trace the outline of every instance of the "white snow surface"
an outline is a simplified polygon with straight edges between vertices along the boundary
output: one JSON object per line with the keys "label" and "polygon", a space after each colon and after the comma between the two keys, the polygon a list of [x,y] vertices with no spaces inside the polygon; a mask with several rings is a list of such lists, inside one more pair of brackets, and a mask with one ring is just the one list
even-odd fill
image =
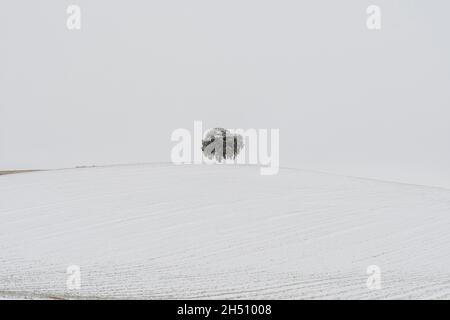
{"label": "white snow surface", "polygon": [[[284,168],[275,176],[261,176],[257,166],[159,164],[154,165],[116,166],[46,171],[0,176],[0,297],[35,299],[195,299],[423,299],[450,299],[450,190],[349,177]],[[81,267],[81,290],[70,290],[66,288],[67,268],[70,264]],[[381,270],[381,290],[369,290],[365,282],[369,276],[366,272],[369,265],[377,265]]]}

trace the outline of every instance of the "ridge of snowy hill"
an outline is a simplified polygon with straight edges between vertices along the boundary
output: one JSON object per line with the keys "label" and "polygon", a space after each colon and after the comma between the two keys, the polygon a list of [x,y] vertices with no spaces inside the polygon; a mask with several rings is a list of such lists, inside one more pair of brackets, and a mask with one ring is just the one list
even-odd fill
{"label": "ridge of snowy hill", "polygon": [[[33,172],[0,176],[0,297],[51,298],[184,298],[313,299],[423,298],[450,299],[450,190],[354,178],[300,170],[282,169],[275,176],[260,176],[258,167],[221,165],[160,165],[116,166]],[[81,289],[68,291],[66,269],[73,264],[81,268]],[[369,290],[367,267],[377,265],[381,271],[381,290]]]}

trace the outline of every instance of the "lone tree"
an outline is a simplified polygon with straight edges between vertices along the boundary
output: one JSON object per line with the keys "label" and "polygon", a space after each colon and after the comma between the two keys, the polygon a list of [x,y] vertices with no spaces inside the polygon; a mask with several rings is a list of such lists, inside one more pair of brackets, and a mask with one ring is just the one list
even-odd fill
{"label": "lone tree", "polygon": [[207,158],[211,159],[215,158],[219,163],[224,159],[235,159],[244,146],[242,136],[238,134],[232,134],[229,130],[222,128],[213,128],[208,131],[205,137],[202,141],[202,149],[203,153]]}

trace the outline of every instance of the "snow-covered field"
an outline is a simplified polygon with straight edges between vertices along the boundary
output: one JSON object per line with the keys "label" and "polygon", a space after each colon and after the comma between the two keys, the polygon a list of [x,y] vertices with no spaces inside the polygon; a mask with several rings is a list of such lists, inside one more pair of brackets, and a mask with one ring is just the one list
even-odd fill
{"label": "snow-covered field", "polygon": [[[33,172],[0,176],[0,298],[151,298],[250,298],[296,299],[309,298],[343,299],[392,298],[450,298],[450,190],[361,179],[285,168],[274,176],[260,176],[258,167],[221,165],[178,165],[163,164],[155,165],[118,166]],[[68,290],[66,286],[66,268],[77,264],[81,269],[81,290]],[[369,265],[377,265],[381,270],[381,290],[369,290],[366,283],[368,277],[366,270]]]}

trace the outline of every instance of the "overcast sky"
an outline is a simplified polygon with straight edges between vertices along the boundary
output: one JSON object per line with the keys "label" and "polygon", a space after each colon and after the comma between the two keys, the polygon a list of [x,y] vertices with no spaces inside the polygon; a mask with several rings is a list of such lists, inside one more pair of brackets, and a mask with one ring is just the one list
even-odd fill
{"label": "overcast sky", "polygon": [[[172,0],[168,1],[56,0],[4,0],[0,5],[0,169],[35,168],[53,168],[121,163],[170,161],[171,132],[180,126],[192,130],[194,120],[202,120],[205,127],[248,128],[280,128],[280,165],[413,183],[450,187],[450,36],[450,2],[435,0],[428,1],[296,0]],[[378,32],[366,28],[366,8],[372,4],[380,6],[382,28]],[[66,26],[68,4],[81,6],[81,30],[69,31]]]}

